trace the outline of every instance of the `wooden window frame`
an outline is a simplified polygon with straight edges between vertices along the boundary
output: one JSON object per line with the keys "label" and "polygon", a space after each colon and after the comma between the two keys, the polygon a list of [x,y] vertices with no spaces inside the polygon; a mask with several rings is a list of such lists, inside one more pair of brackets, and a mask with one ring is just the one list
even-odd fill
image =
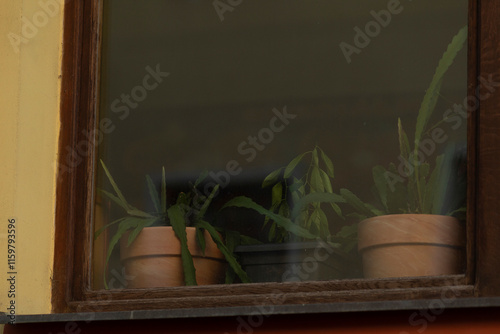
{"label": "wooden window frame", "polygon": [[500,89],[493,92],[480,83],[479,77],[500,79],[500,14],[500,3],[496,0],[469,0],[468,96],[490,94],[468,118],[468,196],[467,229],[467,270],[465,275],[392,279],[361,279],[319,282],[262,283],[146,289],[106,290],[91,290],[91,259],[92,236],[91,225],[93,201],[94,150],[89,144],[83,155],[78,143],[88,142],[86,134],[96,128],[97,93],[98,86],[101,0],[96,0],[66,1],[64,19],[64,44],[61,107],[60,159],[58,176],[52,304],[54,313],[100,311],[123,311],[157,309],[202,308],[266,305],[277,305],[410,300],[439,298],[450,291],[461,297],[487,297],[500,295],[500,282],[497,275],[500,264],[500,214],[498,207],[500,197]]}

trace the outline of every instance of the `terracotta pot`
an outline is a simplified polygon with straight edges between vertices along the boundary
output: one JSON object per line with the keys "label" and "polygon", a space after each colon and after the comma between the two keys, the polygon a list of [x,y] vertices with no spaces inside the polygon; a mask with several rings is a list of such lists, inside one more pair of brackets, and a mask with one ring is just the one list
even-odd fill
{"label": "terracotta pot", "polygon": [[[143,229],[134,242],[128,248],[126,244],[128,239],[128,234],[121,239],[121,260],[125,267],[125,271],[129,279],[127,288],[143,288],[185,286],[181,257],[181,248],[179,239],[175,235],[172,227],[148,227]],[[204,232],[206,243],[205,253],[203,254],[196,241],[194,226],[186,228],[188,247],[192,256],[196,272],[196,277],[198,285],[218,284],[223,282],[225,273],[225,258],[215,244],[207,231]]]}
{"label": "terracotta pot", "polygon": [[365,220],[360,223],[358,229],[359,244],[358,248],[363,260],[363,269],[365,278],[405,277],[458,274],[463,272],[463,262],[465,247],[465,234],[463,226],[456,218],[448,216],[417,214],[399,214],[374,217]]}

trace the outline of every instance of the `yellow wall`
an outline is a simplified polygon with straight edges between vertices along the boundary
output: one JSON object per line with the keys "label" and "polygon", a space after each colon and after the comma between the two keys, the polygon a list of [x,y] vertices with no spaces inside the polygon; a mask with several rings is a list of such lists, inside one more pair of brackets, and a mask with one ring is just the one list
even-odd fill
{"label": "yellow wall", "polygon": [[[7,223],[10,218],[16,218],[16,292],[15,296],[16,314],[28,314],[49,313],[51,306],[50,279],[53,260],[55,197],[55,179],[59,124],[59,102],[61,61],[62,21],[62,6],[58,0],[25,0],[7,1],[1,0],[0,5],[0,193],[0,288],[0,308],[3,313],[10,301],[7,295],[9,288],[7,280],[3,278],[7,275]],[[15,38],[22,38],[21,44],[15,48]]]}

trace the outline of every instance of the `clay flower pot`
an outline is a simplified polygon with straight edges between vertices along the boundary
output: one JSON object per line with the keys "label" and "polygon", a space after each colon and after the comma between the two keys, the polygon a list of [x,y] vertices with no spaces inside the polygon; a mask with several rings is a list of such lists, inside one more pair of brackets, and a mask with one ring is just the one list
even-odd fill
{"label": "clay flower pot", "polygon": [[363,260],[363,270],[365,278],[405,277],[461,274],[465,247],[465,234],[463,226],[456,218],[448,216],[417,214],[399,214],[374,217],[365,220],[360,223],[358,229],[358,235],[359,239],[358,248]]}
{"label": "clay flower pot", "polygon": [[[125,267],[125,271],[130,280],[127,288],[134,288],[171,287],[185,285],[181,257],[181,249],[180,242],[174,233],[172,227],[148,227],[143,229],[131,245],[127,248],[128,233],[121,240],[121,260]],[[198,285],[205,285],[222,283],[224,279],[226,260],[206,230],[204,233],[206,242],[205,253],[203,254],[196,240],[194,227],[187,227],[186,230],[189,249],[191,253],[196,271],[196,277]]]}

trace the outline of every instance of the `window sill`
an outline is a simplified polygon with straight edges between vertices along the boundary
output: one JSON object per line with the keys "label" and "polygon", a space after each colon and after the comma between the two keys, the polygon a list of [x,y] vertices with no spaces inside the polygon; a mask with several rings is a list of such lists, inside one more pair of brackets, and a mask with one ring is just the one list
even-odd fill
{"label": "window sill", "polygon": [[[97,312],[27,315],[17,315],[15,323],[42,323],[76,321],[82,321],[131,320],[164,319],[175,319],[192,318],[246,316],[254,314],[276,315],[299,314],[317,314],[363,312],[386,311],[398,311],[428,309],[441,309],[443,305],[447,309],[483,308],[500,307],[500,297],[487,297],[483,298],[457,298],[453,300],[431,299],[369,302],[344,302],[325,304],[292,305],[256,306],[231,307],[190,309],[158,310],[125,311],[111,312]],[[4,324],[10,321],[5,313],[0,314],[0,323]]]}

